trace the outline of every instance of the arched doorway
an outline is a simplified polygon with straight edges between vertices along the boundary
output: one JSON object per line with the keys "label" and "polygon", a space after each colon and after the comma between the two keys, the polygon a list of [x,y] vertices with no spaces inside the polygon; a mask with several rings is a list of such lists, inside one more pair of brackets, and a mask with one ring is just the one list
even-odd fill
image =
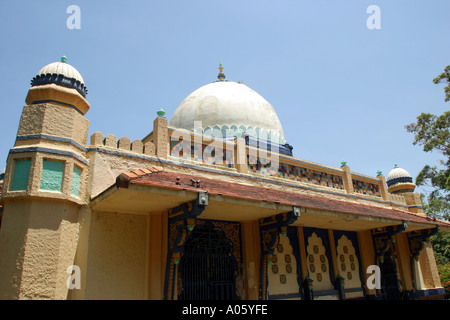
{"label": "arched doorway", "polygon": [[236,278],[238,271],[238,266],[236,260],[232,254],[232,244],[223,231],[219,228],[215,227],[210,222],[197,227],[192,232],[184,247],[179,268],[180,272],[182,289],[178,299],[185,300],[232,300],[236,299]]}

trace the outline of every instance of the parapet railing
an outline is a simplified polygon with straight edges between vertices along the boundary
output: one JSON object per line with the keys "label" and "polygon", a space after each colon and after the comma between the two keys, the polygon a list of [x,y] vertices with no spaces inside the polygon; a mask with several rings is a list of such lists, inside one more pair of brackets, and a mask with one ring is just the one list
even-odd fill
{"label": "parapet railing", "polygon": [[[339,168],[324,165],[300,159],[273,151],[264,150],[245,143],[245,139],[241,137],[219,138],[210,137],[179,129],[168,127],[168,159],[194,164],[201,164],[224,170],[230,170],[240,173],[272,178],[282,181],[290,182],[322,190],[326,190],[365,198],[382,200],[401,205],[406,205],[405,197],[398,195],[388,193],[384,176],[373,177],[350,171],[348,166],[344,165]],[[101,132],[96,132],[91,136],[90,147],[98,147],[151,156],[155,156],[155,147],[157,143],[149,139],[144,143],[140,140],[131,141],[128,137],[122,137],[118,139],[112,134],[104,136]]]}
{"label": "parapet railing", "polygon": [[[330,190],[362,197],[387,201],[406,206],[405,198],[400,195],[395,195],[387,193],[387,187],[384,176],[380,175],[373,177],[350,171],[350,168],[346,165],[337,168],[299,159],[286,155],[266,150],[259,149],[245,143],[243,138],[232,137],[227,139],[206,137],[196,133],[169,127],[170,144],[169,153],[171,158],[196,163],[194,162],[220,167],[230,168],[242,173],[269,177],[306,185],[324,190]],[[243,147],[245,152],[244,156],[240,156]]]}
{"label": "parapet railing", "polygon": [[115,135],[111,134],[105,136],[100,132],[98,131],[91,135],[90,145],[94,147],[105,147],[111,149],[115,149],[123,151],[152,156],[156,155],[155,154],[155,145],[150,141],[144,143],[140,140],[136,140],[132,141],[127,137],[122,137],[118,139]]}

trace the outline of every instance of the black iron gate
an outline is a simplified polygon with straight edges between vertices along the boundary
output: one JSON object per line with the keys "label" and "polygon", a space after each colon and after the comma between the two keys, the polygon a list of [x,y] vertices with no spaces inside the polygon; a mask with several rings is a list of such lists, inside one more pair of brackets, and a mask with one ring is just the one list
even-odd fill
{"label": "black iron gate", "polygon": [[186,242],[180,262],[179,268],[182,281],[182,290],[179,299],[184,300],[231,300],[236,299],[236,287],[237,263],[234,257],[231,253],[232,249],[232,244],[226,237],[223,231],[218,228],[214,228],[213,224],[206,224],[203,226],[197,226],[192,232],[191,236]]}
{"label": "black iron gate", "polygon": [[402,299],[400,285],[397,272],[397,267],[395,259],[392,253],[384,255],[384,261],[380,264],[381,280],[381,296],[383,300],[398,300]]}

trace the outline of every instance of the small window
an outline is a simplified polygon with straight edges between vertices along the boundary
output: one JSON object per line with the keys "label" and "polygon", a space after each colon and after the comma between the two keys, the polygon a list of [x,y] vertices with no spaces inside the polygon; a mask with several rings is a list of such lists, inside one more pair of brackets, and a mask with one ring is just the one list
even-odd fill
{"label": "small window", "polygon": [[54,161],[48,160],[44,160],[43,165],[41,180],[40,188],[41,190],[54,191],[61,192],[62,188],[63,177],[64,169],[64,162]]}
{"label": "small window", "polygon": [[24,159],[22,160],[17,160],[15,161],[13,178],[12,181],[10,188],[11,191],[22,190],[26,190],[27,188],[28,183],[31,164],[31,159]]}
{"label": "small window", "polygon": [[79,191],[81,175],[82,170],[76,166],[74,164],[73,171],[71,187],[71,194],[74,196],[78,197],[79,195]]}

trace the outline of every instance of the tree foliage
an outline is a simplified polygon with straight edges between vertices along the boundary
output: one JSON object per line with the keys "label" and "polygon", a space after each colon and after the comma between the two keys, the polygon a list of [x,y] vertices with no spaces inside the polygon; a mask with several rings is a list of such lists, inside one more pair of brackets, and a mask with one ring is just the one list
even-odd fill
{"label": "tree foliage", "polygon": [[432,236],[430,240],[431,240],[436,260],[436,263],[440,265],[440,264],[444,265],[445,264],[450,264],[450,245],[449,247],[450,239],[450,232],[439,232]]}
{"label": "tree foliage", "polygon": [[[450,221],[450,122],[450,111],[445,111],[443,114],[438,116],[430,113],[423,113],[418,116],[416,122],[405,126],[407,131],[415,134],[413,144],[423,146],[424,152],[431,152],[436,151],[442,154],[444,159],[440,161],[440,167],[427,165],[420,171],[416,178],[416,186],[431,186],[433,190],[426,195],[422,195],[425,213],[429,216]],[[433,80],[434,84],[445,83],[448,85],[444,88],[445,96],[445,102],[450,101],[450,65],[443,70],[445,71]]]}
{"label": "tree foliage", "polygon": [[[426,164],[416,177],[416,186],[423,186],[428,185],[432,187],[432,191],[427,195],[421,194],[424,205],[424,211],[429,216],[450,221],[450,116],[450,111],[445,111],[442,115],[438,116],[428,113],[423,113],[417,117],[417,122],[405,126],[408,132],[415,133],[413,145],[422,145],[425,152],[437,151],[443,155],[444,159],[440,161],[440,168]],[[450,300],[450,232],[438,233],[431,237],[431,240],[442,284],[445,289],[445,298]],[[445,102],[450,101],[450,65],[444,68],[444,72],[432,81],[436,84],[444,83],[447,84],[444,88],[445,96]]]}
{"label": "tree foliage", "polygon": [[446,83],[448,84],[445,88],[444,86],[445,97],[444,101],[445,99],[446,102],[450,100],[450,65],[449,65],[444,68],[444,72],[442,73],[437,77],[433,79],[433,82],[436,84],[442,83]]}

